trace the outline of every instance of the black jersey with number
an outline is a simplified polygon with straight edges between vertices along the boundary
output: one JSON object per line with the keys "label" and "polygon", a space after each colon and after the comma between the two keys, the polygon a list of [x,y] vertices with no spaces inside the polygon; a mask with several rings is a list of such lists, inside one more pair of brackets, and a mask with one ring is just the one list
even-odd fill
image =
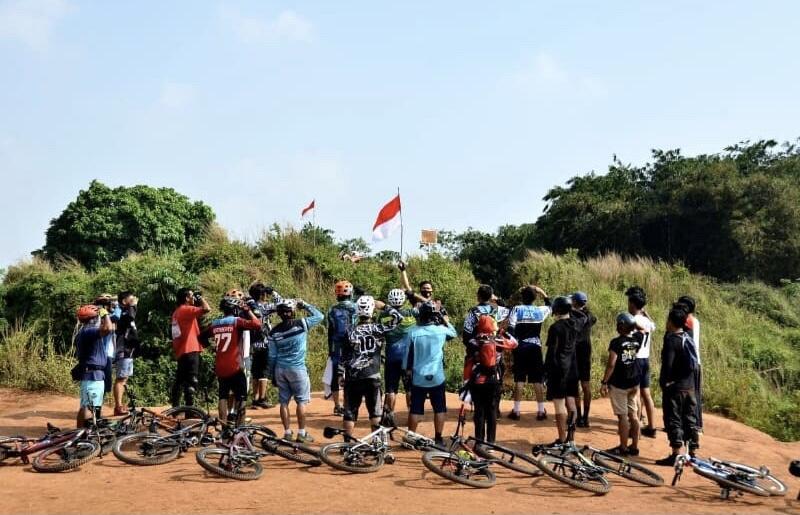
{"label": "black jersey with number", "polygon": [[380,371],[382,350],[385,345],[386,334],[396,328],[403,316],[394,308],[388,308],[388,314],[392,317],[386,324],[369,322],[359,323],[352,328],[349,333],[348,341],[342,344],[340,367],[346,381],[370,378],[380,378]]}

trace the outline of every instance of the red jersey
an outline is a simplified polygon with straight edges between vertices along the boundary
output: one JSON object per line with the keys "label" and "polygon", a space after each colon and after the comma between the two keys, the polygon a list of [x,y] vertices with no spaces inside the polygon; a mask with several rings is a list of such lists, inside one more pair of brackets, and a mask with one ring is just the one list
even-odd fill
{"label": "red jersey", "polygon": [[227,378],[232,376],[243,369],[242,330],[255,330],[260,328],[262,324],[260,319],[245,319],[231,316],[213,321],[211,330],[216,346],[215,374],[221,378]]}
{"label": "red jersey", "polygon": [[184,354],[191,352],[200,352],[202,348],[199,341],[199,326],[197,320],[205,313],[202,308],[190,305],[181,305],[173,312],[171,324],[171,329],[173,341],[173,348],[176,358],[180,358]]}

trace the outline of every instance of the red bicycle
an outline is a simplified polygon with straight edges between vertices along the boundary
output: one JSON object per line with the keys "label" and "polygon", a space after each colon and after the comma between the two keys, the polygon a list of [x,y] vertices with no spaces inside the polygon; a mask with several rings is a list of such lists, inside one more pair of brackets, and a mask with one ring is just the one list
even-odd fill
{"label": "red bicycle", "polygon": [[98,438],[92,440],[90,430],[85,428],[66,431],[62,431],[48,423],[48,432],[40,438],[31,438],[23,436],[0,437],[0,462],[16,458],[25,464],[31,463],[30,456],[36,454],[33,460],[32,465],[35,470],[41,472],[58,472],[74,469],[96,457],[101,451],[101,444]]}

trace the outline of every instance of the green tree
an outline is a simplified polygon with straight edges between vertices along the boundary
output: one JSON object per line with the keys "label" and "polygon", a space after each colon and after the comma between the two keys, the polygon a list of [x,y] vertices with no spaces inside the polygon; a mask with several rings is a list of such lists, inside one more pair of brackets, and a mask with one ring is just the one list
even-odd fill
{"label": "green tree", "polygon": [[59,258],[70,258],[91,269],[121,258],[129,253],[151,250],[159,252],[182,251],[191,248],[204,234],[215,217],[210,207],[201,202],[194,202],[170,188],[156,188],[141,186],[109,188],[95,179],[86,190],[82,190],[75,201],[71,202],[58,218],[52,220],[46,234],[46,243],[39,253],[52,262]]}

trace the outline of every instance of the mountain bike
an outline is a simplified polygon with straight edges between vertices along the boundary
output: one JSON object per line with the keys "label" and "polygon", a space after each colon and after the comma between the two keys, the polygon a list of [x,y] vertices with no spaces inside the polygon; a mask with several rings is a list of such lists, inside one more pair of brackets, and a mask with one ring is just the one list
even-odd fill
{"label": "mountain bike", "polygon": [[116,440],[113,449],[114,455],[123,462],[135,465],[158,465],[172,461],[191,447],[211,445],[215,440],[209,431],[219,426],[216,418],[202,412],[202,417],[196,420],[191,419],[179,420],[171,432],[165,435],[154,432],[143,432],[126,435]]}
{"label": "mountain bike", "polygon": [[[427,469],[444,478],[458,483],[477,488],[488,488],[493,486],[497,480],[494,472],[488,467],[493,463],[500,463],[500,459],[493,456],[487,459],[479,457],[475,449],[476,445],[492,445],[500,450],[500,446],[479,441],[472,437],[464,438],[463,431],[466,421],[466,404],[462,403],[459,413],[456,429],[448,447],[433,445],[434,449],[424,453],[421,460]],[[516,457],[511,460],[516,466]]]}
{"label": "mountain bike", "polygon": [[30,456],[39,453],[34,457],[32,465],[35,470],[41,472],[56,472],[74,469],[96,457],[101,451],[101,445],[98,441],[86,439],[89,430],[85,428],[65,431],[48,424],[48,433],[39,438],[30,438],[23,436],[0,437],[0,461],[12,458],[18,458],[23,464],[31,463]]}
{"label": "mountain bike", "polygon": [[319,456],[322,461],[336,469],[353,473],[367,473],[374,472],[380,469],[384,463],[393,464],[395,460],[388,443],[391,435],[397,428],[393,427],[380,426],[375,430],[363,438],[359,439],[346,434],[343,429],[336,428],[328,426],[324,428],[324,436],[329,439],[339,435],[345,435],[345,441],[327,444],[320,449]]}
{"label": "mountain bike", "polygon": [[787,488],[785,484],[770,474],[769,468],[763,466],[756,468],[734,462],[719,460],[712,457],[707,460],[686,454],[677,456],[675,464],[675,474],[672,481],[674,487],[681,478],[685,466],[691,466],[695,473],[717,483],[721,487],[720,497],[727,500],[734,491],[739,495],[746,493],[767,497],[772,496],[782,496],[786,494]]}

